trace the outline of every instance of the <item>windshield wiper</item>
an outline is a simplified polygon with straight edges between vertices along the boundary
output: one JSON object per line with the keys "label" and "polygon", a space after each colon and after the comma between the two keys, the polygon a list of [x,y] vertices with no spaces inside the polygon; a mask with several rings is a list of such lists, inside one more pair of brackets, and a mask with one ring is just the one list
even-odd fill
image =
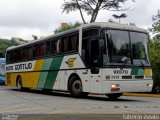
{"label": "windshield wiper", "polygon": [[121,65],[121,69],[123,69],[127,63],[129,59],[128,57],[123,57],[121,61],[124,63]]}
{"label": "windshield wiper", "polygon": [[144,68],[144,65],[141,59],[138,59],[141,64],[141,67]]}

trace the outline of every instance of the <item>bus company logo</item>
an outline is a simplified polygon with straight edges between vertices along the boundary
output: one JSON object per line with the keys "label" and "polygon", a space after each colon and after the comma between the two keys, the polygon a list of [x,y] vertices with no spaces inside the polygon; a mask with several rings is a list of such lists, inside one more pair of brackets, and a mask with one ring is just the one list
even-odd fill
{"label": "bus company logo", "polygon": [[68,67],[72,68],[74,66],[74,62],[76,58],[69,58],[68,61],[64,62],[68,65]]}

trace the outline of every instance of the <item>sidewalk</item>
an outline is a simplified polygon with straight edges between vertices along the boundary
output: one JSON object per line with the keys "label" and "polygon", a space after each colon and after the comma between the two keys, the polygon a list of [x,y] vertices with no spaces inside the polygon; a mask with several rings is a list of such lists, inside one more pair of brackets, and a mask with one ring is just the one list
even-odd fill
{"label": "sidewalk", "polygon": [[143,97],[149,97],[160,98],[160,94],[150,94],[136,93],[123,93],[123,96],[130,96]]}

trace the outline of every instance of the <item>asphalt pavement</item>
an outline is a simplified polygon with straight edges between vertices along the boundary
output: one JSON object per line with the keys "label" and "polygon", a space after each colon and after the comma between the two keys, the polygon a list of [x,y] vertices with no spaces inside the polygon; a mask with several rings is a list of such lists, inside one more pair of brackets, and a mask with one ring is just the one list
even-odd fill
{"label": "asphalt pavement", "polygon": [[[32,114],[30,119],[33,119],[39,115],[44,115],[44,116],[47,120],[51,118],[49,117],[54,117],[54,120],[59,119],[64,119],[66,120],[71,119],[78,120],[82,118],[88,120],[93,119],[97,119],[97,117],[103,119],[110,117],[110,120],[114,120],[116,115],[118,114],[121,119],[123,115],[128,114],[155,114],[159,115],[160,113],[160,98],[144,97],[123,96],[118,99],[114,101],[112,101],[104,95],[90,95],[86,98],[72,98],[69,93],[59,92],[53,92],[48,94],[44,94],[41,90],[29,90],[22,92],[17,91],[15,88],[4,86],[0,86],[0,114],[2,114],[5,118],[5,115],[17,115],[22,114],[18,117],[25,119],[30,118],[28,117],[23,117],[26,115]],[[46,113],[48,115],[45,117]],[[61,116],[56,116],[59,114]],[[42,116],[38,118],[43,118]],[[86,114],[86,117],[83,116]],[[76,116],[76,115],[80,115],[81,116]]]}

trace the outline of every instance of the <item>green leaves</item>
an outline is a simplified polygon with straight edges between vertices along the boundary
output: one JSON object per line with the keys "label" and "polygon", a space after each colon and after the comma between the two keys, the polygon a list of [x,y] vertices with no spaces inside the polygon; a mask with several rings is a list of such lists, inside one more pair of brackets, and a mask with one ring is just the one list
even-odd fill
{"label": "green leaves", "polygon": [[155,34],[153,38],[151,38],[153,39],[149,41],[149,47],[150,59],[153,71],[153,76],[154,84],[153,91],[156,91],[156,86],[160,86],[160,11],[159,9],[157,15],[154,15],[152,18],[153,22],[152,27],[150,30],[153,34]]}
{"label": "green leaves", "polygon": [[57,28],[54,32],[55,34],[66,31],[67,30],[75,28],[80,26],[82,24],[78,22],[76,22],[73,24],[71,23],[66,26],[61,28],[62,27]]}
{"label": "green leaves", "polygon": [[62,6],[63,11],[61,12],[66,12],[68,14],[70,12],[74,11],[78,9],[78,4],[77,3],[73,1],[74,2],[64,2],[64,4]]}
{"label": "green leaves", "polygon": [[[20,44],[20,42],[26,43],[28,41],[21,40],[23,39],[18,39],[18,40],[17,42],[15,38],[10,39],[12,40],[4,39],[0,39],[0,57],[5,57],[5,53],[7,48],[11,46],[16,46]],[[18,43],[18,41],[19,41],[19,42]]]}

